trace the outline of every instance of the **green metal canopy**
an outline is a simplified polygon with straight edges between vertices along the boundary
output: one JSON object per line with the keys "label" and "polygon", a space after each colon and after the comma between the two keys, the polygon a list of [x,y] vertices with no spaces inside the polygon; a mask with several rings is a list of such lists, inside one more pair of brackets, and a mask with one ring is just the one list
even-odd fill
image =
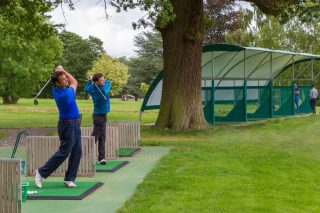
{"label": "green metal canopy", "polygon": [[320,55],[316,55],[303,53],[296,53],[287,51],[266,49],[267,48],[249,47],[245,47],[227,44],[215,44],[213,45],[208,45],[203,47],[202,62],[202,78],[205,79],[228,80],[235,80],[239,79],[248,80],[271,80],[275,78],[285,69],[289,66],[309,60],[320,60]]}
{"label": "green metal canopy", "polygon": [[[261,87],[269,85],[281,73],[285,70],[292,67],[293,72],[288,80],[293,81],[298,80],[299,75],[295,74],[294,70],[294,66],[302,62],[311,61],[310,66],[310,76],[307,80],[313,81],[319,75],[314,75],[313,68],[313,64],[314,60],[320,60],[320,55],[316,55],[304,53],[296,53],[287,51],[277,50],[255,47],[244,47],[237,45],[223,44],[204,45],[202,52],[202,59],[201,63],[202,71],[202,93],[203,101],[208,101],[208,91],[211,91],[210,96],[213,104],[223,101],[235,100],[235,92],[234,88],[239,87],[242,91],[238,97],[247,102],[251,100],[257,100],[259,95],[256,89],[252,87]],[[153,82],[148,90],[140,111],[151,109],[159,109],[160,103],[162,92],[162,82],[163,72],[161,72]],[[268,94],[271,98],[275,94]],[[268,108],[272,107],[270,102]],[[289,88],[291,94],[292,87]],[[242,98],[245,94],[245,100]],[[228,86],[230,90],[226,90]]]}

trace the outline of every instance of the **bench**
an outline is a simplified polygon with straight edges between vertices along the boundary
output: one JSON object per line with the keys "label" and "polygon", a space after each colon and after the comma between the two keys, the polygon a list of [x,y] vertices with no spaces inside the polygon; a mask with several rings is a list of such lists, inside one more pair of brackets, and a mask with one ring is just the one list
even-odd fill
{"label": "bench", "polygon": [[[60,141],[58,136],[28,136],[26,144],[26,166],[27,164],[26,174],[33,177],[35,170],[46,163],[49,158],[57,151],[60,145]],[[96,157],[95,159],[96,154],[95,141],[94,137],[90,136],[81,136],[82,148],[82,155],[78,171],[78,176],[88,176],[90,177],[95,175],[96,167],[95,169]],[[51,176],[64,176],[67,168],[68,159],[54,172],[53,172]]]}
{"label": "bench", "polygon": [[19,159],[0,159],[0,213],[21,213],[21,174],[20,169],[21,163]]}
{"label": "bench", "polygon": [[[119,141],[118,128],[114,127],[107,127],[106,130],[106,135],[105,154],[105,158],[108,159],[114,159],[118,158],[118,153],[117,151],[119,147]],[[93,127],[81,127],[81,135],[84,136],[91,136],[91,135],[93,131]],[[98,157],[98,151],[96,150],[96,160]],[[98,146],[95,147],[97,147],[96,149],[98,148]]]}

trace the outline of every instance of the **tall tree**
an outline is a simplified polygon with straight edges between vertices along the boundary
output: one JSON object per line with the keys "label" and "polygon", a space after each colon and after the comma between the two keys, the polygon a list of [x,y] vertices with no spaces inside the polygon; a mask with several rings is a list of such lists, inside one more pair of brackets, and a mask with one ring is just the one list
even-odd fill
{"label": "tall tree", "polygon": [[49,7],[36,4],[28,4],[24,1],[17,1],[1,2],[0,9],[0,96],[2,96],[4,104],[12,104],[17,103],[19,97],[25,96],[29,96],[39,89],[39,82],[47,80],[52,69],[61,55],[62,50],[62,46],[54,31],[54,27],[49,23],[47,17],[43,14],[51,9]]}
{"label": "tall tree", "polygon": [[[150,18],[156,19],[156,27],[161,33],[163,40],[163,46],[164,70],[162,96],[161,100],[160,109],[156,125],[162,128],[181,129],[202,129],[208,127],[204,118],[201,101],[201,52],[204,34],[204,19],[203,0],[176,0],[166,1],[162,0],[146,1],[116,0],[112,2],[120,9],[123,8],[124,10],[138,6],[149,11]],[[276,1],[272,0],[246,0],[257,5],[264,13],[281,15],[285,17],[296,10],[300,13],[300,17],[306,17],[303,8],[309,8],[311,4],[306,4],[305,1],[293,0],[280,0]],[[320,2],[313,0],[313,9],[320,7]],[[320,10],[307,10],[315,12]],[[142,20],[140,24],[147,23]]]}
{"label": "tall tree", "polygon": [[204,43],[206,44],[221,43],[225,43],[225,35],[231,32],[238,30],[240,27],[241,16],[240,15],[240,11],[237,9],[233,0],[207,0],[204,5],[205,17],[205,21],[206,25]]}

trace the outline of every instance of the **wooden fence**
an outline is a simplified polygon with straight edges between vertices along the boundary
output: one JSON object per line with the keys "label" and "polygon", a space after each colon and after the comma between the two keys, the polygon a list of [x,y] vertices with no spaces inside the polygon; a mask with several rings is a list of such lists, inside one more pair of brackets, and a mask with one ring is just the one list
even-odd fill
{"label": "wooden fence", "polygon": [[21,211],[21,172],[20,168],[21,164],[20,160],[16,159],[0,159],[0,213],[20,213]]}
{"label": "wooden fence", "polygon": [[119,132],[119,147],[139,147],[140,145],[140,122],[138,121],[108,121],[107,124],[108,127],[117,127]]}
{"label": "wooden fence", "polygon": [[[114,127],[107,127],[106,130],[106,138],[105,151],[105,155],[106,159],[114,159],[118,158],[118,154],[117,150],[119,149],[119,141],[118,128]],[[93,129],[93,127],[81,127],[81,135],[84,136],[91,136]],[[98,157],[98,151],[96,150],[96,160]],[[97,148],[95,148],[98,149],[98,145]]]}
{"label": "wooden fence", "polygon": [[[58,149],[60,145],[60,141],[58,136],[27,136],[26,151],[27,155],[26,162],[27,165],[26,172],[27,175],[33,176],[36,169],[43,165]],[[88,136],[81,136],[82,148],[82,155],[78,171],[78,176],[94,176],[96,168],[95,169],[96,157],[95,159],[96,154],[95,141],[94,137]],[[68,159],[51,175],[54,176],[64,176],[67,168]]]}

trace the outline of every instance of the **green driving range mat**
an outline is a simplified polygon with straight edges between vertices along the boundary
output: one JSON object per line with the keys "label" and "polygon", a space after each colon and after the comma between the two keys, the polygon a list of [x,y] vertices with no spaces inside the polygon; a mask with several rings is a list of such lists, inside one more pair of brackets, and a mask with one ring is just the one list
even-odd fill
{"label": "green driving range mat", "polygon": [[118,153],[119,157],[131,157],[135,154],[140,151],[140,148],[135,148],[128,147],[124,148],[120,148],[118,149]]}
{"label": "green driving range mat", "polygon": [[60,182],[49,182],[44,181],[42,184],[42,188],[41,189],[37,188],[33,182],[30,182],[30,184],[28,188],[28,191],[35,191],[39,192],[37,194],[29,195],[27,196],[27,200],[81,200],[97,189],[103,185],[103,183],[101,182],[76,182],[74,183],[78,186],[74,188],[69,188],[65,187],[62,181]]}
{"label": "green driving range mat", "polygon": [[129,163],[128,161],[120,160],[107,160],[107,164],[105,165],[100,165],[98,162],[96,165],[96,172],[114,172],[118,170],[123,167]]}

